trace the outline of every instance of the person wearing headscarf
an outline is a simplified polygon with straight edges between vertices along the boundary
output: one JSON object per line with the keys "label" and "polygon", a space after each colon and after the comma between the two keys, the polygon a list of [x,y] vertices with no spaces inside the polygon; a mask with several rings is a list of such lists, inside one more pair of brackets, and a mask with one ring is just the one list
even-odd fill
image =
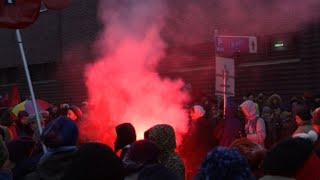
{"label": "person wearing headscarf", "polygon": [[254,180],[247,159],[241,154],[239,150],[235,148],[217,147],[209,152],[207,156],[204,160],[194,180],[228,180]]}
{"label": "person wearing headscarf", "polygon": [[123,123],[116,126],[116,132],[117,136],[114,144],[114,148],[116,153],[121,150],[120,159],[123,159],[125,155],[125,154],[130,147],[131,144],[136,141],[136,134],[134,126],[130,123]]}
{"label": "person wearing headscarf", "polygon": [[246,120],[245,127],[245,134],[246,138],[256,143],[263,145],[266,137],[266,132],[265,123],[263,119],[259,117],[259,115],[256,110],[256,108],[253,101],[249,100],[247,100],[240,105],[240,107],[245,117],[245,122]]}
{"label": "person wearing headscarf", "polygon": [[40,161],[34,171],[26,176],[24,180],[60,180],[64,176],[65,170],[71,163],[74,155],[77,149],[76,144],[77,144],[79,131],[74,121],[65,116],[61,116],[50,122],[44,129],[40,137],[41,142],[47,147],[47,152],[41,157]]}
{"label": "person wearing headscarf", "polygon": [[134,142],[128,150],[123,160],[124,166],[126,173],[125,180],[164,180],[162,179],[169,180],[179,180],[178,176],[174,173],[161,164],[159,162],[160,150],[158,145],[152,141],[148,140],[140,140],[135,142]]}
{"label": "person wearing headscarf", "polygon": [[160,153],[159,162],[167,168],[176,174],[181,178],[179,179],[184,179],[185,175],[185,168],[182,160],[180,156],[175,152],[176,146],[176,139],[175,132],[172,126],[171,126],[167,124],[161,124],[151,127],[148,131],[147,139],[148,139],[154,142],[158,145],[160,149]]}

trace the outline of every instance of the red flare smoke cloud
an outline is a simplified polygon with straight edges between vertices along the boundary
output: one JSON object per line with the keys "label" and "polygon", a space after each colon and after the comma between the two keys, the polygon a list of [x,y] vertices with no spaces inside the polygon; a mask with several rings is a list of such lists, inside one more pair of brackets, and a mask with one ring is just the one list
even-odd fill
{"label": "red flare smoke cloud", "polygon": [[161,38],[159,33],[164,23],[163,20],[166,9],[165,5],[160,2],[152,0],[150,1],[118,1],[119,3],[112,8],[102,0],[100,3],[101,10],[100,15],[104,25],[104,29],[98,41],[99,51],[104,55],[94,63],[89,66],[86,71],[86,83],[88,90],[89,97],[88,101],[91,107],[86,122],[81,127],[81,133],[86,135],[90,139],[106,143],[112,147],[115,139],[115,126],[121,123],[128,122],[132,123],[136,129],[138,139],[142,139],[144,131],[154,125],[163,123],[172,125],[176,131],[178,144],[181,140],[181,135],[186,132],[187,128],[188,118],[187,113],[183,106],[188,100],[189,95],[181,90],[184,84],[181,80],[174,80],[160,77],[155,70],[158,62],[164,55],[165,44]]}

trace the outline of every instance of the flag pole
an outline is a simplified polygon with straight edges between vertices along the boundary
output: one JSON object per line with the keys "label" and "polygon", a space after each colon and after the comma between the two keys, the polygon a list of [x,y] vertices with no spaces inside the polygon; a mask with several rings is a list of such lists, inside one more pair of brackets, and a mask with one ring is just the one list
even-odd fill
{"label": "flag pole", "polygon": [[[16,36],[19,47],[20,52],[22,61],[23,63],[25,73],[27,80],[28,85],[31,96],[32,104],[34,109],[34,113],[36,118],[38,127],[40,134],[42,134],[42,127],[39,113],[38,108],[36,103],[36,99],[34,93],[33,87],[32,85],[32,81],[30,77],[30,75],[26,58],[24,49],[22,40],[21,35],[20,29],[16,29]],[[45,154],[47,152],[47,150],[43,143],[43,150]]]}

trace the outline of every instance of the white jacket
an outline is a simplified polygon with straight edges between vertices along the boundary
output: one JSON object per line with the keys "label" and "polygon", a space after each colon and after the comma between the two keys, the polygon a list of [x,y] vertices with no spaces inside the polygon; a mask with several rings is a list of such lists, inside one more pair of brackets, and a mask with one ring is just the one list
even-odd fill
{"label": "white jacket", "polygon": [[249,100],[248,100],[244,102],[240,105],[240,106],[246,118],[245,130],[246,130],[247,135],[247,139],[248,139],[256,143],[263,145],[266,137],[266,132],[265,123],[263,119],[259,117],[258,112],[257,114],[256,108],[253,101]]}

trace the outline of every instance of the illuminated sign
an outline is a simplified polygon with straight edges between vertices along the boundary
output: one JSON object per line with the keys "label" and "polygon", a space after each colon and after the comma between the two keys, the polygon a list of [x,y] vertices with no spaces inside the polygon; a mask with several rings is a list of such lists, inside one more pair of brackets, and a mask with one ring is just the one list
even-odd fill
{"label": "illuminated sign", "polygon": [[225,54],[242,53],[246,54],[249,53],[257,53],[258,46],[257,42],[257,38],[253,36],[217,36],[216,39],[216,52]]}

